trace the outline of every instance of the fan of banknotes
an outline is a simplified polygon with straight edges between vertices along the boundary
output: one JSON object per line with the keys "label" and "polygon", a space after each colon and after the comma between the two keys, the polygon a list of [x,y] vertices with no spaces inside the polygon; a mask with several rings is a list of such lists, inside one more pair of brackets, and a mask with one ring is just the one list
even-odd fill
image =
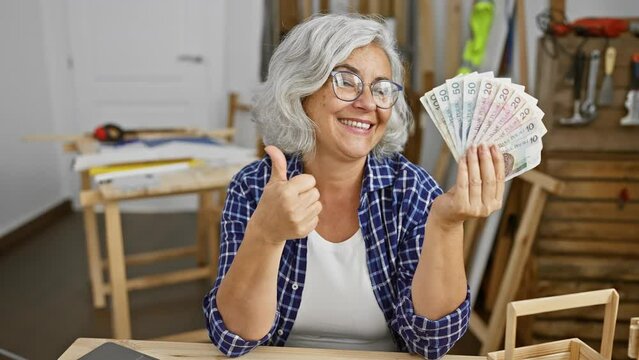
{"label": "fan of banknotes", "polygon": [[506,176],[507,181],[537,166],[541,162],[542,138],[547,131],[542,121],[544,114],[537,106],[537,99],[524,92],[524,87],[513,83],[507,78],[495,78],[492,72],[463,74],[449,80],[426,93],[420,100],[455,158],[459,160],[469,146],[484,144],[496,144],[504,155]]}

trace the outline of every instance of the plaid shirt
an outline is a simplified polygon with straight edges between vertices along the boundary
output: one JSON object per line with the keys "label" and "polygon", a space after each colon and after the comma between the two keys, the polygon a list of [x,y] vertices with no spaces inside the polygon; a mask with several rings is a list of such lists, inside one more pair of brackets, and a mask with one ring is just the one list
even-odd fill
{"label": "plaid shirt", "polygon": [[[423,242],[426,219],[432,202],[442,191],[426,171],[416,166],[399,154],[392,158],[381,160],[368,156],[363,179],[358,216],[366,247],[368,269],[375,297],[384,315],[399,350],[417,353],[429,359],[441,358],[467,330],[470,311],[469,291],[464,302],[454,311],[438,320],[431,320],[415,314],[411,294],[411,283],[418,263]],[[204,299],[203,306],[209,337],[221,352],[232,357],[243,355],[259,345],[284,346],[292,328],[300,305],[305,278],[307,247],[307,238],[286,242],[280,262],[277,283],[278,304],[272,328],[261,340],[247,341],[227,329],[216,304],[216,295],[222,280],[229,269],[242,241],[247,223],[257,206],[271,173],[271,163],[268,157],[250,164],[235,175],[229,187],[221,223],[221,243],[218,276],[211,291]],[[289,178],[303,173],[303,163],[299,157],[288,158],[287,174]]]}

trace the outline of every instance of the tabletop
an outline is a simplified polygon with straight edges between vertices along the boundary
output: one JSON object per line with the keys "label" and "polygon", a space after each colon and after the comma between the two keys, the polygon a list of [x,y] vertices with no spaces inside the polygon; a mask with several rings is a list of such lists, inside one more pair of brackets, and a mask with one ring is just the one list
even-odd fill
{"label": "tabletop", "polygon": [[[79,338],[66,350],[59,359],[64,360],[76,360],[98,346],[106,342],[113,342],[159,359],[191,360],[198,359],[228,359],[210,343],[194,343],[133,340],[124,340]],[[360,351],[342,350],[261,346],[240,358],[244,360],[285,360],[289,359],[304,360],[415,360],[422,358],[418,356],[406,353],[394,352]],[[485,357],[479,356],[446,355],[443,359],[448,360],[471,360],[486,359]]]}

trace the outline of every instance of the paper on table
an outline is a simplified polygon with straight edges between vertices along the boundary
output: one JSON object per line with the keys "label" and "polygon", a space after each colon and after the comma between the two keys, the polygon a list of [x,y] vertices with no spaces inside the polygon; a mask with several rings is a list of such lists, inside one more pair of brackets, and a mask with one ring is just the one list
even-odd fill
{"label": "paper on table", "polygon": [[232,145],[219,145],[201,144],[173,141],[165,144],[151,147],[143,147],[136,145],[131,148],[124,146],[96,153],[77,156],[74,160],[73,167],[74,171],[82,171],[93,167],[136,162],[143,162],[189,158],[196,159],[200,159],[212,164],[219,165],[227,165],[247,163],[255,159],[255,150],[250,148],[245,148]]}

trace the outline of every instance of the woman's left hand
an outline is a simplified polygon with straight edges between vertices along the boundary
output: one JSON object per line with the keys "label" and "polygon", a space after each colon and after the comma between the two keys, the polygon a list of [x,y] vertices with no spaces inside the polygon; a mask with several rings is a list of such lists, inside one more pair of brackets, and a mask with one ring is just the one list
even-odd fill
{"label": "woman's left hand", "polygon": [[458,164],[458,171],[455,185],[447,192],[434,200],[429,216],[432,220],[437,221],[438,225],[447,228],[461,226],[464,220],[472,218],[485,217],[501,207],[504,189],[504,180],[505,176],[504,159],[502,154],[495,145],[480,145],[479,147],[471,146],[460,160]]}

